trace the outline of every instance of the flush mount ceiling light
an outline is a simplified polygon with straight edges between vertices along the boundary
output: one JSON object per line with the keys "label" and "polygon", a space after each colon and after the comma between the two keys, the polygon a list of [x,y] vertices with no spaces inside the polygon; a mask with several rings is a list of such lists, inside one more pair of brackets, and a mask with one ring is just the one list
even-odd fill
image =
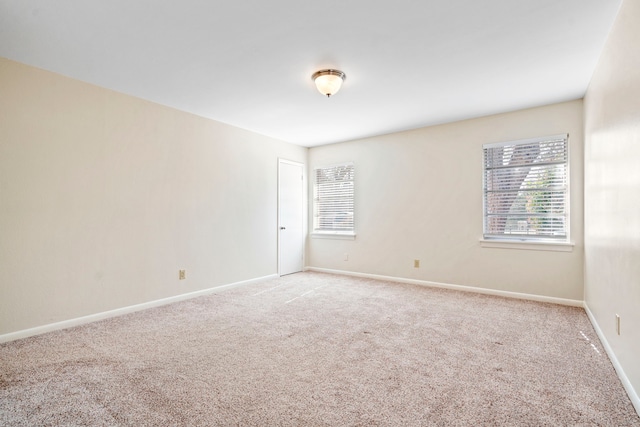
{"label": "flush mount ceiling light", "polygon": [[342,71],[331,69],[326,69],[315,72],[312,77],[319,92],[328,97],[338,92],[343,82],[346,78],[346,74]]}

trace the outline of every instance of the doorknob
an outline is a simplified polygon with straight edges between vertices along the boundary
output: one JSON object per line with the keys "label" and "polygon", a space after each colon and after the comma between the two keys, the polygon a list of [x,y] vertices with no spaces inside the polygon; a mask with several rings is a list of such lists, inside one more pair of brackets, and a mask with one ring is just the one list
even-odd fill
{"label": "doorknob", "polygon": [[287,228],[284,227],[280,227],[280,230],[284,230]]}

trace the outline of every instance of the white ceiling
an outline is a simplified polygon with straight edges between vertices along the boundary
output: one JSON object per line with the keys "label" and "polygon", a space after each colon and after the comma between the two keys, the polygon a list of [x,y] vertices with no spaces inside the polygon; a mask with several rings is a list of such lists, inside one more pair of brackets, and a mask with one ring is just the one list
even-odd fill
{"label": "white ceiling", "polygon": [[[585,92],[621,0],[276,0],[0,0],[0,56],[300,145],[311,146],[342,141],[580,98]],[[321,68],[338,68],[348,75],[341,91],[329,99],[318,93],[309,76]]]}

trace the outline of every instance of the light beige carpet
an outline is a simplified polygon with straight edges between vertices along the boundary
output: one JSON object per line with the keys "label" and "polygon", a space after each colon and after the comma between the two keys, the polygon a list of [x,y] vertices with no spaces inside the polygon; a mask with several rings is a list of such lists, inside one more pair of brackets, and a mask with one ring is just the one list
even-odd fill
{"label": "light beige carpet", "polygon": [[82,326],[0,345],[0,424],[4,426],[88,425],[93,426],[479,426],[640,426],[640,421],[582,309],[400,284],[314,273],[301,273],[266,282]]}

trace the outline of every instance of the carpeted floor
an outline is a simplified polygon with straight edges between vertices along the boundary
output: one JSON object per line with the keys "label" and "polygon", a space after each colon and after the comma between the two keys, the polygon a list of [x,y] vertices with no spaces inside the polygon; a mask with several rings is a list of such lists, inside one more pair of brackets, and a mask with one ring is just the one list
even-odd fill
{"label": "carpeted floor", "polygon": [[303,273],[78,327],[0,345],[0,426],[88,425],[93,426],[469,426],[640,426],[639,419],[582,309],[408,285],[315,273]]}

